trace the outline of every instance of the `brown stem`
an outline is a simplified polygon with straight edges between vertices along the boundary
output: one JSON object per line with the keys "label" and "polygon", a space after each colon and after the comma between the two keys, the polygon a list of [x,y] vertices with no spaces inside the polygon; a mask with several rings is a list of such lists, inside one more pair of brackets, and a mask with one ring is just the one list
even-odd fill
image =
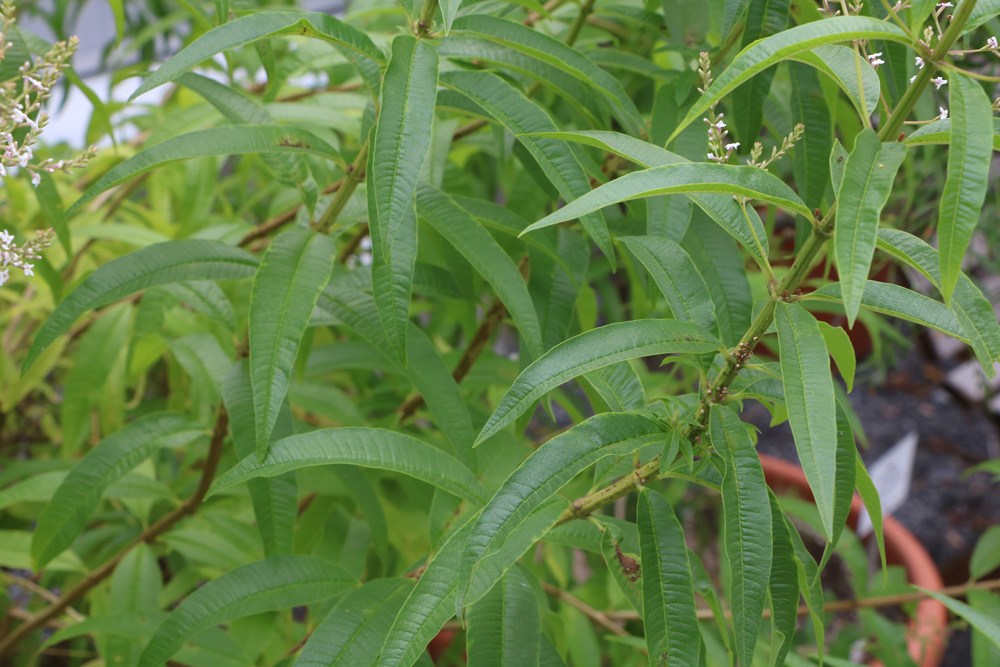
{"label": "brown stem", "polygon": [[[291,222],[295,219],[303,204],[299,204],[286,211],[273,217],[257,226],[246,234],[239,242],[240,247],[244,247]],[[345,179],[341,178],[334,182],[324,189],[324,194],[332,194],[338,191],[342,186]]]}
{"label": "brown stem", "polygon": [[605,613],[593,608],[578,598],[567,592],[545,581],[541,581],[542,588],[550,595],[559,600],[566,603],[581,612],[593,621],[615,634],[619,636],[630,636],[628,632],[622,625]]}
{"label": "brown stem", "polygon": [[[829,613],[839,613],[868,608],[893,607],[913,602],[918,602],[929,597],[926,592],[918,590],[906,593],[833,601],[823,604],[823,611]],[[1000,578],[981,582],[960,584],[940,589],[934,592],[953,597],[963,597],[971,590],[982,590],[987,591],[1000,589]],[[607,617],[621,621],[641,620],[640,614],[632,610],[612,612],[606,612]],[[698,609],[697,614],[698,620],[711,620],[715,617],[710,609]],[[804,616],[811,613],[808,606],[800,606],[797,611],[798,616]],[[764,609],[764,618],[768,618],[770,614],[770,609]],[[727,611],[726,618],[731,617]]]}
{"label": "brown stem", "polygon": [[360,245],[363,240],[370,232],[370,228],[368,224],[364,224],[355,235],[351,238],[347,244],[338,255],[337,260],[340,263],[346,263]]}
{"label": "brown stem", "polygon": [[63,612],[74,602],[79,599],[111,575],[121,560],[137,545],[153,541],[184,518],[194,513],[203,501],[214,479],[222,453],[224,439],[228,429],[228,416],[224,408],[220,408],[213,430],[206,460],[196,489],[188,499],[146,529],[137,537],[97,568],[91,571],[56,602],[37,613],[0,641],[0,656],[4,655],[32,632]]}

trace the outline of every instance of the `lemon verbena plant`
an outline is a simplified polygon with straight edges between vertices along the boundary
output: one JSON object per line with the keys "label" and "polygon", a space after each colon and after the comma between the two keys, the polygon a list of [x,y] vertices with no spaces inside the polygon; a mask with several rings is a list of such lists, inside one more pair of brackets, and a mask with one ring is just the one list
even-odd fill
{"label": "lemon verbena plant", "polygon": [[[140,61],[112,73],[115,83],[143,74],[115,136],[76,181],[47,175],[76,162],[30,162],[40,98],[73,44],[2,89],[4,163],[42,176],[37,205],[12,188],[3,209],[10,219],[52,221],[61,243],[38,250],[53,267],[6,324],[0,489],[0,659],[28,665],[56,651],[78,665],[412,665],[434,659],[480,665],[781,664],[865,655],[830,639],[821,574],[852,534],[844,529],[855,490],[863,497],[882,549],[880,501],[858,453],[849,401],[857,360],[847,331],[891,318],[942,331],[967,344],[988,375],[1000,357],[1000,329],[991,304],[961,267],[987,194],[996,134],[999,2],[748,0],[445,1],[351,2],[339,15],[303,11],[291,4],[217,1],[156,4],[157,22],[142,26],[126,3],[109,3],[119,31],[108,51]],[[767,485],[743,406],[752,400],[789,424],[815,503],[807,524]],[[918,152],[941,164],[936,219],[883,225],[897,179]],[[888,261],[921,273],[931,287],[925,293],[872,277]],[[717,542],[691,549],[706,524],[691,489],[703,489],[720,517]],[[996,620],[950,597],[947,605],[996,643]],[[152,45],[158,29],[186,42],[161,61]]]}

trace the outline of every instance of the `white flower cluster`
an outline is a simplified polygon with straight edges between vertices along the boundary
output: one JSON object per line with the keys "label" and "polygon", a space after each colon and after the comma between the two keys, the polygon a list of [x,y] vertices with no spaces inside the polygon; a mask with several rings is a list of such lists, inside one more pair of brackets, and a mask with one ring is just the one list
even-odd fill
{"label": "white flower cluster", "polygon": [[[40,174],[67,170],[82,166],[94,154],[91,148],[81,156],[67,160],[45,160],[34,164],[34,148],[49,119],[48,115],[41,110],[59,80],[78,44],[76,37],[57,43],[38,60],[21,63],[16,78],[0,82],[0,167],[0,184],[10,168],[16,168],[29,174],[32,184],[36,186],[42,181]],[[12,0],[4,0],[0,5],[0,61],[14,44],[6,39],[15,25],[15,10]]]}
{"label": "white flower cluster", "polygon": [[33,261],[41,258],[40,251],[51,245],[54,235],[54,230],[48,229],[36,232],[34,237],[20,247],[15,241],[15,237],[5,228],[0,234],[0,286],[2,286],[10,279],[10,267],[19,268],[26,277],[34,276],[34,265],[27,260]]}

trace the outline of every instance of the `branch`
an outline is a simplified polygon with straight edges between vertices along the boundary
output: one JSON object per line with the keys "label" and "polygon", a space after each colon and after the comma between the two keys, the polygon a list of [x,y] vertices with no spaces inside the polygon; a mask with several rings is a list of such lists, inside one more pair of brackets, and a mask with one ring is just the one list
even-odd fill
{"label": "branch", "polygon": [[208,452],[199,482],[193,494],[179,506],[145,529],[142,533],[96,569],[90,572],[56,602],[31,617],[0,641],[0,656],[4,655],[33,631],[43,626],[111,575],[121,560],[135,547],[142,543],[152,542],[184,518],[194,513],[203,501],[214,479],[222,453],[224,439],[228,429],[228,416],[224,408],[220,407],[213,431]]}

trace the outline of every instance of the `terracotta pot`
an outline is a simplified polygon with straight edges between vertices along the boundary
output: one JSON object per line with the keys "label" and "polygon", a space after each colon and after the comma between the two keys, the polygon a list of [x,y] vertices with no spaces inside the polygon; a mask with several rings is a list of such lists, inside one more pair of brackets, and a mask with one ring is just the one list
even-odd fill
{"label": "terracotta pot", "polygon": [[[934,562],[917,538],[893,518],[889,517],[882,522],[888,563],[904,567],[910,583],[931,590],[937,590],[943,588],[943,582]],[[941,662],[947,638],[948,612],[942,604],[931,598],[925,598],[917,604],[915,614],[910,622],[907,634],[908,654],[921,667],[937,667]],[[760,457],[767,483],[777,492],[793,492],[803,499],[812,500],[812,494],[803,471],[798,465],[762,453]],[[847,524],[853,528],[856,524],[862,505],[859,496],[854,496]],[[872,662],[873,667],[881,664]]]}

